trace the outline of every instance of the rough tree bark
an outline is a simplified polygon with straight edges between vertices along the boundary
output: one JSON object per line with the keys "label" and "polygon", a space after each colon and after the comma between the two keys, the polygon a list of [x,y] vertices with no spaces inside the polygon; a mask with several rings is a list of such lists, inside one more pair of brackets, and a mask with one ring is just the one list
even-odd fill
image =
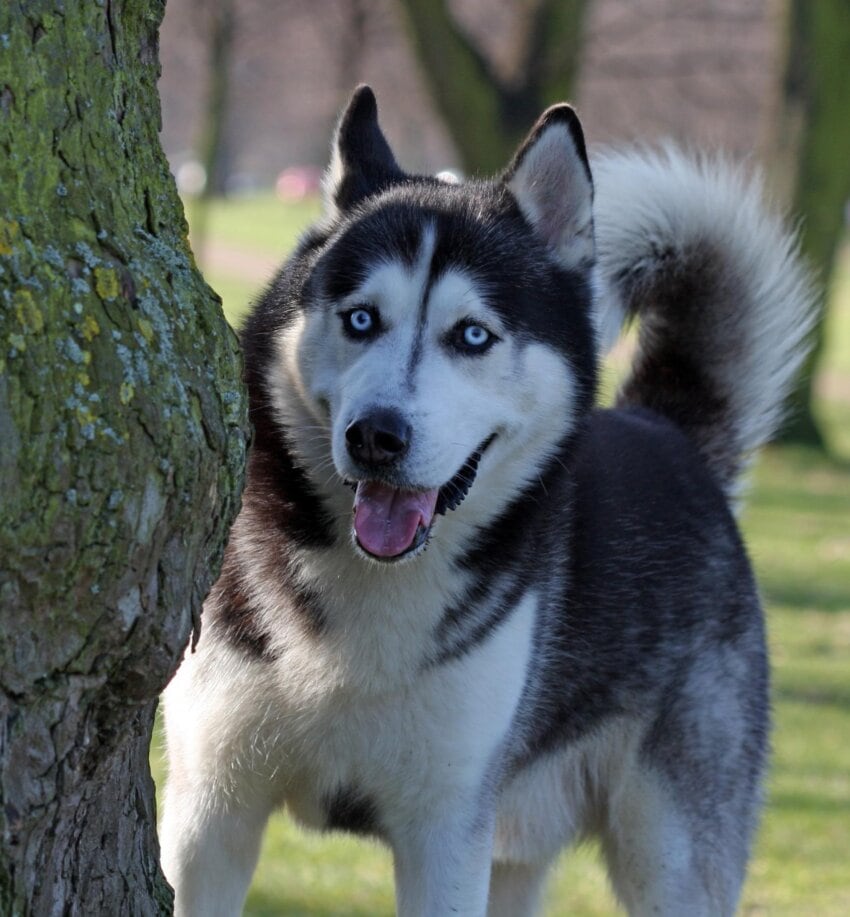
{"label": "rough tree bark", "polygon": [[238,507],[248,433],[238,351],[217,299],[194,268],[179,200],[158,143],[157,34],[164,0],[6,0],[0,6],[0,912],[4,915],[149,915],[169,912],[171,895],[159,869],[152,784],[147,759],[156,696],[173,671],[220,562],[227,529]]}
{"label": "rough tree bark", "polygon": [[[802,248],[827,285],[831,278],[837,249],[844,227],[844,209],[850,196],[850,82],[847,75],[850,58],[850,4],[845,0],[787,0],[786,54],[776,149],[779,172],[789,190],[788,196],[792,211],[802,217]],[[825,442],[813,410],[813,380],[823,341],[821,324],[811,353],[791,400],[791,413],[781,438],[822,448]]]}
{"label": "rough tree bark", "polygon": [[411,36],[436,103],[442,114],[468,171],[491,174],[504,168],[529,127],[547,105],[571,98],[577,73],[586,0],[525,0],[522,27],[518,29],[514,73],[509,79],[500,76],[454,19],[445,0],[402,0]]}

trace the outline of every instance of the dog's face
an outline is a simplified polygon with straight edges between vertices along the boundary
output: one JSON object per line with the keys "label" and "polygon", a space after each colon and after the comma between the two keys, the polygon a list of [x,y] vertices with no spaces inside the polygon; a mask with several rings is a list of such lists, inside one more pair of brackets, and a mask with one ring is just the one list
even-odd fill
{"label": "dog's face", "polygon": [[284,374],[270,383],[295,448],[317,488],[339,506],[341,492],[353,503],[352,528],[357,551],[387,562],[416,556],[423,548],[442,515],[467,512],[477,502],[477,518],[493,516],[533,480],[573,426],[592,396],[594,347],[590,311],[593,248],[590,177],[577,119],[565,105],[551,110],[541,120],[501,180],[453,185],[401,173],[378,126],[374,98],[365,87],[356,93],[339,126],[328,190],[333,221],[328,234],[312,253],[293,316],[280,333],[274,374]]}

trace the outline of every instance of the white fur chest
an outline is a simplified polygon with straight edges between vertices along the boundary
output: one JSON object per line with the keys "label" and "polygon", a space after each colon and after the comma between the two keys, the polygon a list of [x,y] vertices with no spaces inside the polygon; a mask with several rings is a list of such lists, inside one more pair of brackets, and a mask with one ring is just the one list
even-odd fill
{"label": "white fur chest", "polygon": [[[458,567],[444,544],[429,546],[427,556],[409,564],[387,565],[364,561],[351,546],[346,525],[341,525],[335,547],[292,551],[288,563],[288,581],[271,587],[261,573],[252,587],[254,608],[263,632],[269,635],[271,655],[277,657],[276,676],[286,697],[306,709],[324,705],[326,697],[392,694],[411,682],[438,650],[437,629],[446,609],[462,603],[472,576]],[[299,624],[289,589],[294,588],[310,595],[322,624],[320,633],[309,633]]]}
{"label": "white fur chest", "polygon": [[388,832],[453,797],[476,795],[497,763],[497,752],[508,735],[525,682],[530,653],[536,600],[528,596],[487,641],[459,660],[409,676],[393,690],[370,693],[339,683],[330,690],[320,684],[293,684],[281,666],[281,678],[275,686],[276,701],[262,730],[270,751],[264,758],[277,761],[275,779],[280,794],[298,820],[319,828],[328,826],[331,801],[341,793],[371,803],[381,829]]}

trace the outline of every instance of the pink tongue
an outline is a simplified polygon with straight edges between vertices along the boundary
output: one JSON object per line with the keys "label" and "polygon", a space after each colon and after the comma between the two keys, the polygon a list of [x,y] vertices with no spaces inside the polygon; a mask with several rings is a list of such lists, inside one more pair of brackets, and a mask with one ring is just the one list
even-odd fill
{"label": "pink tongue", "polygon": [[393,557],[401,554],[413,544],[419,526],[428,527],[432,521],[438,495],[438,489],[422,492],[403,491],[376,482],[360,482],[357,487],[354,506],[354,529],[360,545],[371,554],[381,557]]}

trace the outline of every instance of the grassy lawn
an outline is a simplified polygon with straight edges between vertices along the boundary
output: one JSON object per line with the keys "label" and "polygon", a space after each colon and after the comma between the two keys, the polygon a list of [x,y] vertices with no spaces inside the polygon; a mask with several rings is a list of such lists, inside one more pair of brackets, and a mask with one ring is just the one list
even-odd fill
{"label": "grassy lawn", "polygon": [[[740,912],[753,915],[844,917],[850,913],[850,562],[850,251],[845,250],[843,273],[832,297],[819,410],[834,454],[829,458],[800,449],[772,448],[761,458],[742,522],[767,605],[774,682],[774,749],[763,821]],[[393,913],[390,857],[380,847],[342,837],[303,834],[280,814],[272,820],[245,912],[250,917],[385,916]],[[285,207],[269,197],[215,204],[207,218],[207,240],[244,256],[245,265],[230,257],[226,269],[212,257],[204,265],[209,280],[222,296],[228,317],[236,323],[265,278],[252,279],[251,259],[259,253],[273,261],[282,257],[317,209],[314,203]],[[545,914],[584,917],[617,913],[594,848],[582,848],[563,857],[550,881]],[[153,751],[153,766],[158,782],[165,771],[159,749]]]}

